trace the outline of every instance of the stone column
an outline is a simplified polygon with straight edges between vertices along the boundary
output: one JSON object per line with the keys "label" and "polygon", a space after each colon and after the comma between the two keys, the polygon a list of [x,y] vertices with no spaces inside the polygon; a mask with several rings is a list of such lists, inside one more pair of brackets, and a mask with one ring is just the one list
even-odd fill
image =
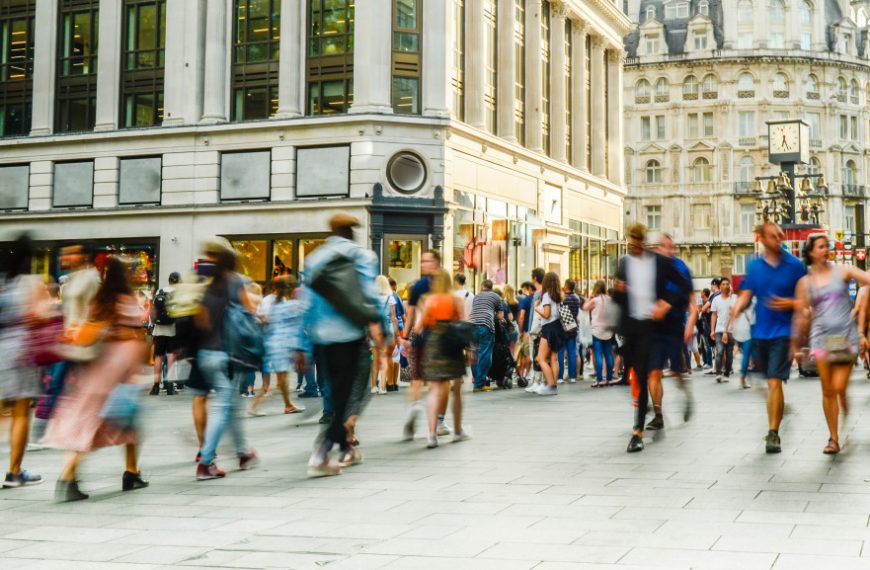
{"label": "stone column", "polygon": [[97,83],[96,116],[94,131],[111,131],[118,129],[120,86],[120,74],[122,50],[121,40],[122,20],[123,9],[121,0],[100,0],[99,7],[99,46],[97,68]]}
{"label": "stone column", "polygon": [[550,141],[551,157],[555,160],[562,162],[567,161],[566,150],[566,116],[567,104],[566,100],[565,53],[565,23],[567,12],[564,4],[551,3],[550,48],[551,81],[549,117],[550,115]]}
{"label": "stone column", "polygon": [[33,87],[32,119],[31,135],[50,135],[54,129],[54,120],[57,53],[57,44],[59,13],[58,0],[36,0]]}
{"label": "stone column", "polygon": [[354,102],[349,111],[350,114],[380,113],[392,113],[391,86],[392,35],[389,31],[391,27],[392,0],[370,0],[357,5],[355,14],[354,45]]}
{"label": "stone column", "polygon": [[572,154],[571,161],[574,166],[583,170],[588,170],[589,166],[586,162],[587,150],[587,126],[586,73],[585,61],[587,33],[588,29],[585,22],[575,21],[573,27],[573,50],[572,54],[573,66],[571,95],[574,103],[572,107]]}
{"label": "stone column", "polygon": [[511,142],[517,142],[515,114],[515,93],[516,73],[515,26],[516,16],[513,0],[498,0],[498,74],[497,97],[497,131],[500,137]]}
{"label": "stone column", "polygon": [[454,39],[445,43],[443,39],[452,37],[452,2],[423,2],[423,20],[424,24],[422,54],[422,115],[449,119],[452,94],[450,80],[451,76]]}
{"label": "stone column", "polygon": [[542,82],[543,72],[541,28],[541,2],[537,0],[527,3],[526,11],[525,40],[526,53],[525,112],[526,146],[534,152],[543,153],[542,111]]}
{"label": "stone column", "polygon": [[228,68],[230,59],[228,55],[228,2],[224,0],[212,0],[207,3],[206,26],[206,34],[204,102],[202,124],[215,124],[227,121]]}
{"label": "stone column", "polygon": [[608,68],[609,79],[608,83],[610,87],[608,95],[608,131],[609,137],[608,143],[609,180],[620,187],[624,186],[624,153],[623,149],[624,125],[623,107],[624,79],[624,73],[623,68],[625,60],[625,52],[620,45],[608,50],[607,55],[609,63]]}
{"label": "stone column", "polygon": [[592,40],[591,67],[591,108],[592,124],[590,145],[591,149],[591,161],[590,170],[594,175],[603,177],[606,173],[605,155],[606,135],[606,110],[604,105],[606,86],[606,80],[604,66],[604,58],[605,50],[603,37],[594,36]]}
{"label": "stone column", "polygon": [[306,40],[305,28],[303,27],[305,3],[301,1],[296,7],[291,3],[284,4],[280,17],[281,34],[280,38],[279,71],[279,107],[277,113],[277,118],[290,118],[299,117],[304,114],[304,87],[306,70],[304,57]]}
{"label": "stone column", "polygon": [[465,122],[470,125],[481,129],[485,129],[485,118],[484,99],[486,75],[485,64],[485,22],[483,10],[483,0],[465,2],[466,15],[465,28],[465,39],[466,43],[465,56]]}

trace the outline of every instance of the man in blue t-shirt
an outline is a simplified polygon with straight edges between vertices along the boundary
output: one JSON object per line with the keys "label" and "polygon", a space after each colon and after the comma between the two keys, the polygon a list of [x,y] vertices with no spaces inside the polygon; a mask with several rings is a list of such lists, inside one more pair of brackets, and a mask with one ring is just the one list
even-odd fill
{"label": "man in blue t-shirt", "polygon": [[781,441],[778,432],[782,420],[784,407],[783,384],[789,377],[793,355],[791,351],[791,334],[792,314],[795,304],[795,290],[798,282],[806,273],[806,268],[802,262],[782,248],[783,230],[774,222],[765,222],[756,232],[764,248],[763,255],[751,262],[741,286],[743,290],[733,309],[726,333],[730,334],[731,325],[749,304],[753,296],[757,297],[756,310],[756,323],[752,332],[759,368],[767,375],[769,388],[768,407],[769,431],[765,439],[767,453],[780,453]]}

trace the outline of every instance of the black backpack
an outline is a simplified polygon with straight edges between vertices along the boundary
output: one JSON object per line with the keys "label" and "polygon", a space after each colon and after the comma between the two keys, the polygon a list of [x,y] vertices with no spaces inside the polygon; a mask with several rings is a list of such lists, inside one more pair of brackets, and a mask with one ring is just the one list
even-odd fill
{"label": "black backpack", "polygon": [[169,325],[174,323],[175,319],[169,315],[167,308],[168,300],[170,293],[161,289],[157,291],[153,300],[154,322],[159,325]]}

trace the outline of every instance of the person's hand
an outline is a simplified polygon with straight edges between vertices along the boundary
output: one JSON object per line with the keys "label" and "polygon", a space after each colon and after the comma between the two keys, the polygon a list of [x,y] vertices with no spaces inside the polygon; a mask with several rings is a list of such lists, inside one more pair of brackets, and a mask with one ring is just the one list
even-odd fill
{"label": "person's hand", "polygon": [[307,371],[307,362],[305,354],[298,351],[294,353],[293,358],[296,371],[298,374],[302,374],[304,375]]}
{"label": "person's hand", "polygon": [[723,333],[722,340],[722,341],[724,344],[728,344],[729,340],[729,335],[726,331],[726,333]]}
{"label": "person's hand", "polygon": [[711,332],[709,336],[710,336],[711,340],[715,340],[715,332]]}
{"label": "person's hand", "polygon": [[685,330],[683,340],[684,344],[688,344],[691,342],[692,338],[694,335],[694,327],[689,327],[687,326]]}
{"label": "person's hand", "polygon": [[788,311],[793,310],[794,306],[794,300],[789,298],[785,298],[777,296],[771,296],[767,302],[767,306],[771,309],[778,311]]}

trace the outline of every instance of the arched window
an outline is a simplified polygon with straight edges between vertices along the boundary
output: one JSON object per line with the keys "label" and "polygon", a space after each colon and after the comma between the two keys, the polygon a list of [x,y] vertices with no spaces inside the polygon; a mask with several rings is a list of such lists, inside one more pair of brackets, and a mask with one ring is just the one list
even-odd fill
{"label": "arched window", "polygon": [[646,12],[646,21],[650,21],[655,20],[656,16],[656,10],[655,6],[651,5],[647,7]]}
{"label": "arched window", "polygon": [[749,189],[751,184],[755,177],[755,165],[751,156],[745,156],[740,160],[739,171],[739,182],[747,189]]}
{"label": "arched window", "polygon": [[844,77],[839,77],[837,81],[837,94],[838,98],[841,102],[845,102],[847,96],[848,86],[847,82]]}
{"label": "arched window", "polygon": [[807,166],[807,170],[808,174],[819,174],[821,168],[819,159],[813,155],[810,160]]}
{"label": "arched window", "polygon": [[704,78],[702,84],[702,88],[705,99],[712,98],[716,98],[718,91],[718,84],[715,75],[711,74],[707,74]]}
{"label": "arched window", "polygon": [[738,23],[753,23],[753,15],[752,4],[751,0],[740,0],[737,7],[737,17]]}
{"label": "arched window", "polygon": [[856,79],[852,79],[849,85],[849,95],[853,103],[857,103],[859,96],[859,85]]}
{"label": "arched window", "polygon": [[[806,79],[805,84],[805,90],[808,97],[813,98],[818,98],[819,91],[819,87],[818,78],[813,74],[809,74]],[[816,95],[816,97],[812,97],[811,95]]]}
{"label": "arched window", "polygon": [[769,20],[768,43],[768,47],[772,49],[785,49],[785,8],[782,0],[769,0]]}
{"label": "arched window", "polygon": [[709,16],[709,4],[708,0],[701,0],[701,2],[699,2],[698,10],[699,14],[706,16]]}
{"label": "arched window", "polygon": [[800,9],[800,21],[802,25],[812,25],[813,21],[813,7],[808,1],[804,0],[801,4]]}
{"label": "arched window", "polygon": [[660,162],[654,159],[647,162],[645,168],[645,179],[647,184],[662,183],[662,170]]}
{"label": "arched window", "polygon": [[648,80],[642,78],[637,82],[635,90],[635,96],[636,100],[643,100],[643,98],[649,98],[650,94],[651,86]]}
{"label": "arched window", "polygon": [[708,183],[712,180],[710,163],[705,157],[699,157],[694,160],[692,164],[692,181],[695,183]]}
{"label": "arched window", "polygon": [[755,79],[750,73],[742,73],[738,79],[738,96],[747,97],[753,97],[755,88]]}
{"label": "arched window", "polygon": [[857,184],[857,168],[856,163],[852,160],[848,160],[844,166],[843,175],[843,181],[846,186],[853,186]]}
{"label": "arched window", "polygon": [[693,75],[689,75],[684,79],[683,86],[683,99],[697,99],[698,95],[699,87],[699,83],[697,78]]}
{"label": "arched window", "polygon": [[769,19],[772,24],[783,23],[784,25],[785,17],[785,7],[782,0],[770,0],[769,5]]}
{"label": "arched window", "polygon": [[655,94],[656,98],[662,99],[666,100],[669,96],[669,83],[667,79],[662,77],[656,81],[655,88]]}
{"label": "arched window", "polygon": [[781,98],[787,98],[789,95],[789,82],[787,76],[781,72],[774,75],[773,82],[773,91],[774,97]]}
{"label": "arched window", "polygon": [[812,48],[813,36],[813,7],[808,1],[804,0],[801,4],[800,9],[800,41],[801,49],[805,51],[810,51]]}
{"label": "arched window", "polygon": [[860,8],[858,12],[856,20],[858,28],[863,28],[867,26],[868,21],[868,17],[866,12],[864,8]]}

